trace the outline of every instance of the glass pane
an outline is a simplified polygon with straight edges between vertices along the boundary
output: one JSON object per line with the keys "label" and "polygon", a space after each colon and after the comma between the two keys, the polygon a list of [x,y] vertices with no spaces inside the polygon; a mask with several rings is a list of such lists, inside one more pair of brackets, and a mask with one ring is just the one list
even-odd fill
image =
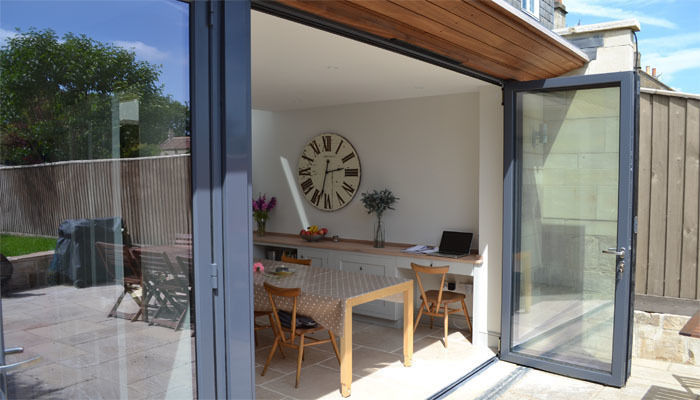
{"label": "glass pane", "polygon": [[185,3],[166,0],[138,2],[1,1],[0,6],[0,184],[0,250],[7,258],[2,267],[2,325],[6,347],[24,346],[24,353],[7,356],[6,364],[39,356],[38,362],[8,373],[6,390],[10,398],[193,398],[196,393],[192,288],[192,230],[189,107],[189,6]]}
{"label": "glass pane", "polygon": [[611,371],[615,278],[615,256],[602,254],[602,250],[617,246],[617,234],[620,91],[618,87],[519,93],[517,98],[518,122],[518,195],[520,200],[520,218],[517,226],[512,329],[512,351],[605,371]]}

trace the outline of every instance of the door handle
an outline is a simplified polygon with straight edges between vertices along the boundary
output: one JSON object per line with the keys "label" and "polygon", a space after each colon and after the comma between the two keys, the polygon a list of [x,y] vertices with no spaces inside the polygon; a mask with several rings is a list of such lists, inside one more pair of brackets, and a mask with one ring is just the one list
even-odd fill
{"label": "door handle", "polygon": [[23,347],[16,347],[12,348],[8,348],[4,349],[4,353],[5,355],[9,355],[14,354],[21,353],[24,351]]}
{"label": "door handle", "polygon": [[36,363],[40,360],[39,356],[26,360],[21,361],[14,363],[0,366],[0,374],[3,374],[20,367],[24,367],[32,365]]}
{"label": "door handle", "polygon": [[602,250],[602,253],[605,254],[615,255],[623,259],[625,258],[625,252],[624,248],[623,248],[619,250],[616,248],[609,248],[606,250]]}

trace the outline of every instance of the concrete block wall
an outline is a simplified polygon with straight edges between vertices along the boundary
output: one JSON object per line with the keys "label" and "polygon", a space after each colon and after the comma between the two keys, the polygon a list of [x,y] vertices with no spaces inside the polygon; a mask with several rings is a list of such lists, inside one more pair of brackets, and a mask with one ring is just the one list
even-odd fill
{"label": "concrete block wall", "polygon": [[13,269],[13,273],[9,283],[9,288],[10,292],[25,290],[48,285],[48,269],[53,258],[54,251],[47,251],[7,258],[12,263]]}

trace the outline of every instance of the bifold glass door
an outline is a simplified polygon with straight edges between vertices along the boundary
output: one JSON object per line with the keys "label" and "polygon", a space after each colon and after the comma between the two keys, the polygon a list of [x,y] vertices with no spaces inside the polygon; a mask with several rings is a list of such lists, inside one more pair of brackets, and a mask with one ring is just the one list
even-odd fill
{"label": "bifold glass door", "polygon": [[635,77],[631,72],[508,84],[505,91],[506,135],[503,302],[502,359],[580,378],[618,386],[623,385],[627,377],[630,306],[630,280],[633,263],[632,244],[635,94]]}
{"label": "bifold glass door", "polygon": [[210,148],[208,130],[192,126],[193,112],[209,115],[208,103],[191,101],[192,68],[208,77],[207,58],[190,57],[193,33],[207,37],[208,20],[192,18],[196,7],[198,16],[210,14],[205,4],[163,0],[138,2],[8,1],[0,2],[0,202],[0,276],[2,287],[0,334],[0,398],[107,398],[211,398],[215,392],[214,372],[210,245],[211,223],[200,216],[210,213],[211,203],[193,203],[194,193],[211,192],[207,175],[192,179],[197,160],[210,160],[207,154],[192,155],[192,142],[198,142],[200,150]]}

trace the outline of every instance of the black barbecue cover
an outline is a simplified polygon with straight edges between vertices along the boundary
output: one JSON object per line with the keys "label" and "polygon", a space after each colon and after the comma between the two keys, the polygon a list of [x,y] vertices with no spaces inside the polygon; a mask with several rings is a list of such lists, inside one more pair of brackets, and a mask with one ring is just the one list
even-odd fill
{"label": "black barbecue cover", "polygon": [[50,279],[55,283],[71,282],[77,287],[84,287],[107,282],[109,278],[103,262],[98,253],[94,243],[98,242],[123,244],[122,231],[123,224],[121,217],[111,217],[109,218],[65,220],[59,225],[56,249],[49,271]]}

